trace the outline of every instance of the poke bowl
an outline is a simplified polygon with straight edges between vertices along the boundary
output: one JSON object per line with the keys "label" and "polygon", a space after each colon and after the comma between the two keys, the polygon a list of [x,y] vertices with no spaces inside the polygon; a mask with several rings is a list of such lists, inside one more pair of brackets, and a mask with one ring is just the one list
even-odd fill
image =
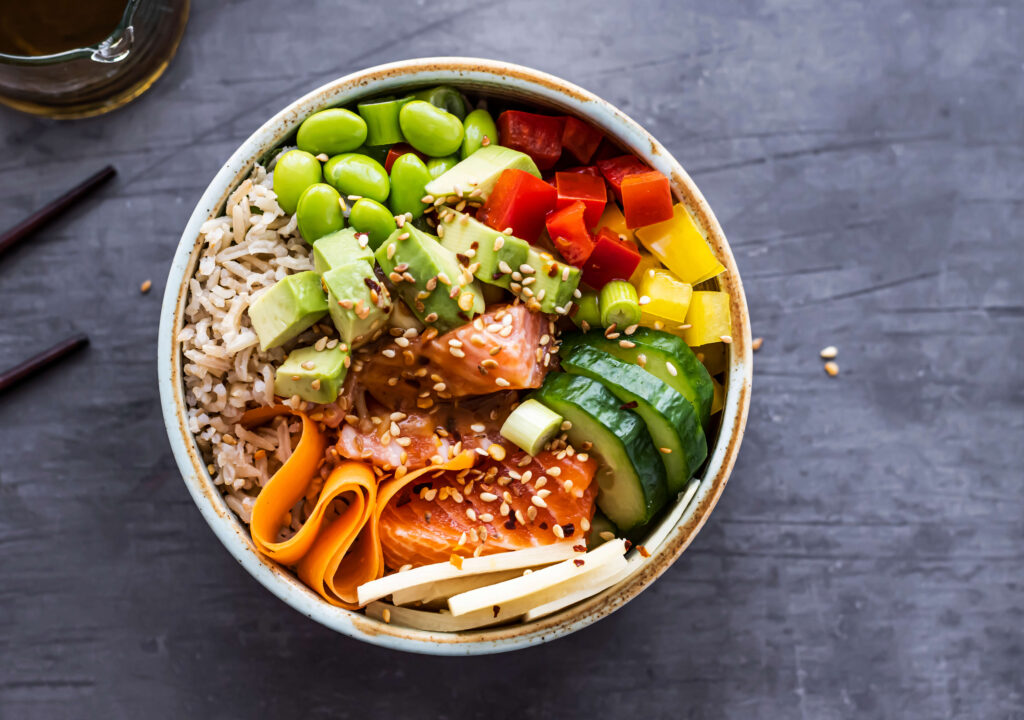
{"label": "poke bowl", "polygon": [[751,330],[740,278],[723,231],[695,184],[662,145],[620,110],[570,82],[521,66],[473,58],[427,58],[372,67],[326,84],[278,112],[241,145],[212,180],[184,230],[169,273],[159,329],[158,372],[163,414],[175,458],[192,498],[220,541],[255,579],[299,612],[348,636],[385,647],[431,654],[479,654],[517,649],[571,633],[622,607],[665,571],[692,541],[721,495],[740,448],[751,393]]}

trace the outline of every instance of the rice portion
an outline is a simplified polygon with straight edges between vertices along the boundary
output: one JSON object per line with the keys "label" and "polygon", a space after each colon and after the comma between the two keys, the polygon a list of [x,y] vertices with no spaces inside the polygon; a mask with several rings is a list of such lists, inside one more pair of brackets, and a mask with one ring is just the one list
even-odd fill
{"label": "rice portion", "polygon": [[251,432],[238,423],[246,409],[273,404],[274,367],[284,361],[287,352],[279,347],[263,353],[245,310],[264,292],[288,274],[314,269],[308,246],[297,232],[296,219],[282,211],[272,189],[272,175],[259,166],[229,197],[224,214],[203,224],[200,230],[201,253],[195,274],[190,280],[183,329],[177,334],[185,361],[183,365],[188,425],[208,462],[212,478],[227,494],[228,505],[248,523],[254,495],[291,453],[291,433],[299,431],[298,422],[281,419]]}

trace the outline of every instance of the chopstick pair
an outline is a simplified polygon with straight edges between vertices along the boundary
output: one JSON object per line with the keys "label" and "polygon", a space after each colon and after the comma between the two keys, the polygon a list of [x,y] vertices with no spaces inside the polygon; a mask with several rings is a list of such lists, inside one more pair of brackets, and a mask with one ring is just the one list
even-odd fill
{"label": "chopstick pair", "polygon": [[[116,175],[116,169],[110,165],[102,169],[5,232],[0,237],[0,256],[64,213],[71,207]],[[0,392],[7,390],[52,364],[66,357],[89,343],[88,337],[84,334],[79,333],[14,367],[6,371],[0,372]]]}

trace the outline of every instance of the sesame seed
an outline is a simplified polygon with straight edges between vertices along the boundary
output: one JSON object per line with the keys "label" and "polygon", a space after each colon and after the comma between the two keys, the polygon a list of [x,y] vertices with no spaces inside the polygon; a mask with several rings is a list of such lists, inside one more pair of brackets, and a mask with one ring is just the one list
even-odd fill
{"label": "sesame seed", "polygon": [[555,524],[552,529],[552,530],[556,537],[561,538],[559,539],[564,539],[565,535],[564,531],[561,525]]}
{"label": "sesame seed", "polygon": [[398,337],[394,339],[395,344],[403,348],[409,347],[410,343],[409,339],[402,337]]}
{"label": "sesame seed", "polygon": [[482,502],[491,502],[497,500],[498,496],[492,493],[488,492],[482,492],[479,496]]}
{"label": "sesame seed", "polygon": [[577,459],[581,462],[584,462],[588,460],[590,456],[586,453],[579,453],[576,455]]}
{"label": "sesame seed", "polygon": [[636,348],[636,344],[630,341],[624,339],[619,341],[620,347],[628,349]]}
{"label": "sesame seed", "polygon": [[391,614],[389,608],[384,608],[381,615],[382,619],[385,623],[390,624],[391,618]]}
{"label": "sesame seed", "polygon": [[506,455],[506,450],[502,445],[494,443],[490,445],[486,453],[493,459],[497,461],[501,461],[505,459]]}
{"label": "sesame seed", "polygon": [[667,455],[672,453],[672,448],[662,447],[658,449],[660,450],[660,452]]}
{"label": "sesame seed", "polygon": [[476,522],[477,520],[477,515],[474,509],[470,508],[465,511],[467,516],[471,521]]}
{"label": "sesame seed", "polygon": [[666,362],[666,367],[670,375],[674,377],[678,375],[678,371],[676,367],[670,362]]}
{"label": "sesame seed", "polygon": [[641,353],[642,354],[638,354],[636,359],[637,363],[641,368],[645,367],[647,362],[647,358],[645,354]]}
{"label": "sesame seed", "polygon": [[838,355],[838,351],[837,347],[833,346],[829,346],[824,348],[820,352],[820,356],[822,359],[826,359],[830,360],[836,358]]}
{"label": "sesame seed", "polygon": [[504,517],[509,515],[510,511],[510,505],[506,502],[503,501],[499,509],[500,515]]}
{"label": "sesame seed", "polygon": [[465,312],[467,312],[472,308],[475,297],[472,293],[467,292],[460,295],[458,301],[458,307]]}
{"label": "sesame seed", "polygon": [[546,499],[551,493],[551,491],[547,489],[545,489],[537,491],[537,496],[541,498],[542,499]]}
{"label": "sesame seed", "polygon": [[629,326],[625,329],[625,333],[627,336],[635,333],[639,326],[638,324],[634,324]]}
{"label": "sesame seed", "polygon": [[491,513],[484,513],[479,516],[480,521],[485,523],[489,523],[493,521],[494,517]]}
{"label": "sesame seed", "polygon": [[614,540],[615,536],[611,531],[603,531],[599,533],[599,537],[606,541]]}
{"label": "sesame seed", "polygon": [[651,298],[646,295],[642,295],[638,300],[638,304],[642,306],[650,303],[651,302]]}
{"label": "sesame seed", "polygon": [[314,344],[314,349],[319,352],[323,351],[326,347],[328,341],[328,337],[322,337]]}
{"label": "sesame seed", "polygon": [[387,259],[391,259],[395,256],[396,246],[393,242],[392,244],[389,244],[386,253]]}
{"label": "sesame seed", "polygon": [[421,198],[421,202],[425,204],[431,204],[433,203],[435,199],[432,195],[428,194]]}
{"label": "sesame seed", "polygon": [[393,349],[388,348],[381,351],[381,354],[389,358],[394,358],[396,354]]}
{"label": "sesame seed", "polygon": [[312,361],[307,361],[300,364],[302,368],[307,370],[311,370],[315,367],[315,363]]}
{"label": "sesame seed", "polygon": [[147,279],[140,286],[140,293],[145,294],[149,292],[152,286],[152,281]]}
{"label": "sesame seed", "polygon": [[[550,475],[554,477],[559,477],[562,472],[561,468],[557,466],[553,466],[555,467],[548,468],[546,472]],[[564,425],[569,422],[567,420],[563,425],[564,430],[569,428],[564,428]]]}
{"label": "sesame seed", "polygon": [[561,278],[563,282],[567,282],[569,278],[570,274],[570,270],[569,266],[565,266],[563,269]]}
{"label": "sesame seed", "polygon": [[756,352],[762,347],[763,342],[763,338],[758,337],[753,339],[751,346],[752,350]]}
{"label": "sesame seed", "polygon": [[824,368],[827,373],[833,377],[837,376],[839,373],[839,367],[837,363],[833,361],[825,362]]}
{"label": "sesame seed", "polygon": [[[527,517],[531,522],[535,520],[537,516],[538,512],[537,508],[531,505],[527,509]],[[540,501],[543,502],[543,500]]]}
{"label": "sesame seed", "polygon": [[512,384],[509,381],[501,377],[496,377],[495,380],[495,384],[501,387],[508,387]]}
{"label": "sesame seed", "polygon": [[544,508],[548,507],[545,501],[539,494],[531,497],[532,504],[538,507]]}
{"label": "sesame seed", "polygon": [[441,225],[437,227],[437,234],[438,238],[443,238],[445,233],[445,229],[443,225]]}
{"label": "sesame seed", "polygon": [[450,279],[446,273],[442,272],[436,276],[438,281],[448,286],[452,284]]}
{"label": "sesame seed", "polygon": [[515,510],[515,518],[520,524],[525,525],[527,522],[526,518],[521,510]]}
{"label": "sesame seed", "polygon": [[720,338],[721,341],[726,344],[731,344],[732,342],[732,337],[729,335],[721,335]]}
{"label": "sesame seed", "polygon": [[465,352],[458,348],[450,347],[449,352],[452,356],[460,359],[466,357]]}

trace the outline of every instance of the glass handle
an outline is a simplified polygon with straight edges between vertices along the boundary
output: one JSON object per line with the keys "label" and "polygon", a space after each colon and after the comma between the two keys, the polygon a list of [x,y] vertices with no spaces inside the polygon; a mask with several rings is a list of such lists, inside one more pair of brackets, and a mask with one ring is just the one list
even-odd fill
{"label": "glass handle", "polygon": [[91,57],[93,61],[101,63],[117,63],[128,57],[131,51],[134,41],[134,31],[132,26],[128,25],[114,33],[101,43],[93,53]]}

